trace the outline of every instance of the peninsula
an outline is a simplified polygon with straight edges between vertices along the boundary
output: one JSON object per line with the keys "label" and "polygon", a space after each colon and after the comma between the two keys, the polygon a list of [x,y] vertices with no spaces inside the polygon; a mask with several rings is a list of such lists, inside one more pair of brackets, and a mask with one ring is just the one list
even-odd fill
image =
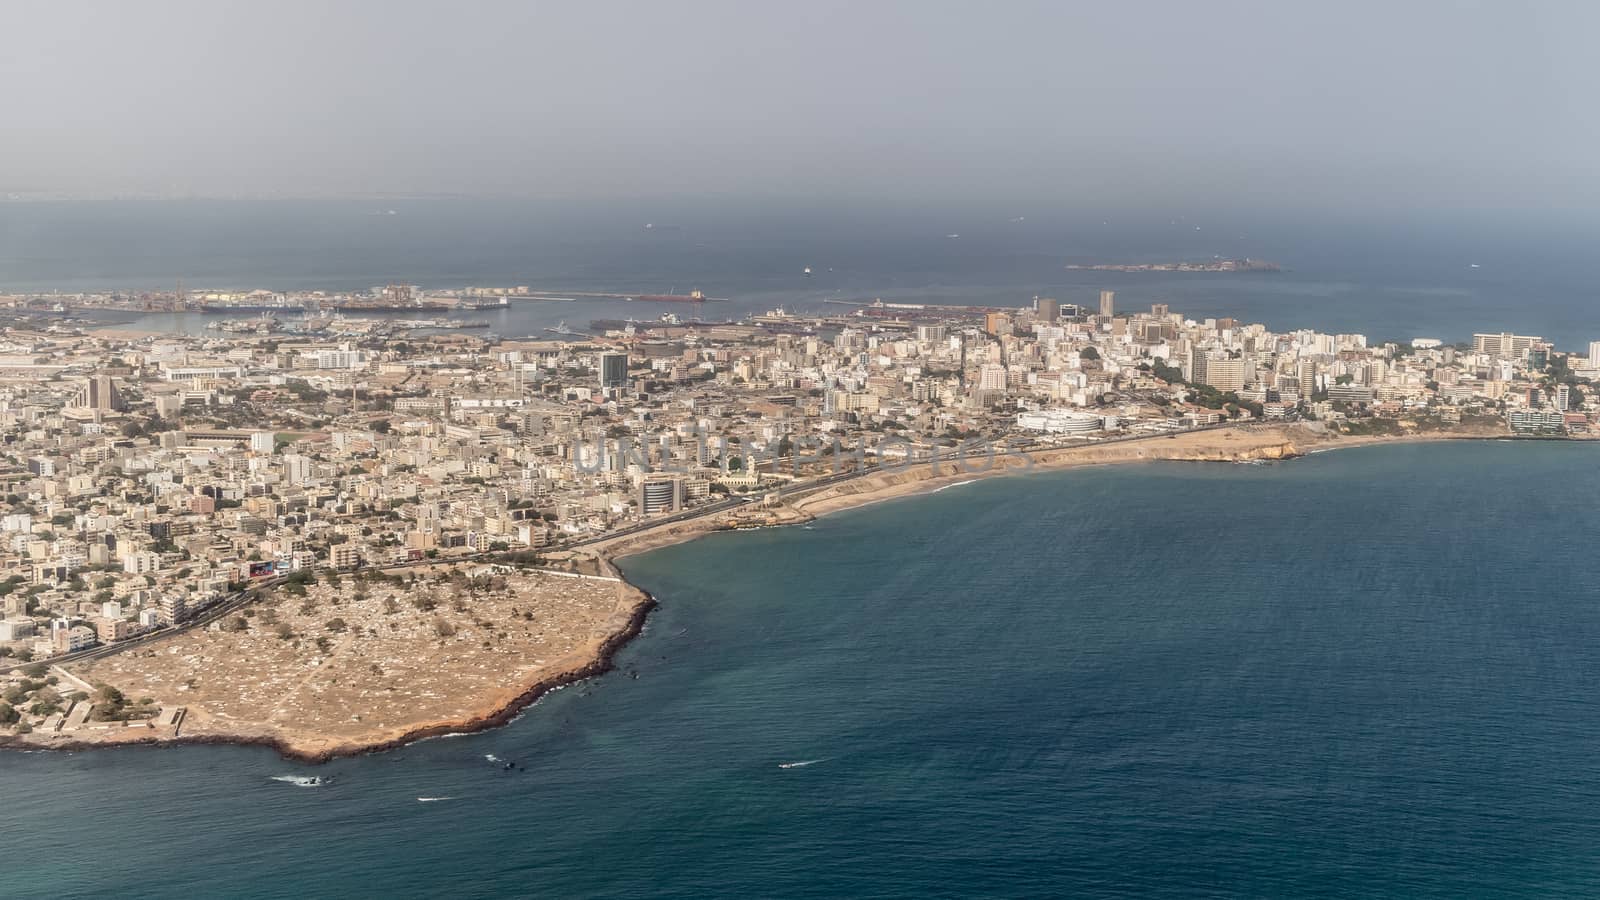
{"label": "peninsula", "polygon": [[[0,746],[31,749],[193,741],[257,742],[310,762],[503,723],[548,690],[607,670],[614,652],[641,629],[654,600],[623,581],[614,560],[709,531],[786,525],[845,508],[981,477],[1059,467],[1164,460],[1264,463],[1331,446],[1458,437],[1588,437],[1590,387],[1600,374],[1600,343],[1581,356],[1533,336],[1485,333],[1460,346],[1420,337],[1404,343],[1183,316],[1161,304],[1129,313],[1103,290],[1097,310],[1044,297],[1015,308],[878,304],[843,314],[774,311],[738,322],[685,322],[674,316],[562,341],[423,331],[332,315],[262,319],[257,329],[196,337],[136,332],[40,315],[38,296],[0,297],[0,728]],[[421,305],[439,302],[420,288],[402,296]],[[450,296],[495,296],[492,289],[463,289]]]}

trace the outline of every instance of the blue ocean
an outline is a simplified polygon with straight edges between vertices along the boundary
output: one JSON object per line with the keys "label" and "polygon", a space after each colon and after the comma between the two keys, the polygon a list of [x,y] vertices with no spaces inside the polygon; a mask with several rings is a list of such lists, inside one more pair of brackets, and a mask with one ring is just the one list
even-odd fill
{"label": "blue ocean", "polygon": [[[616,673],[551,695],[506,729],[305,769],[260,750],[204,747],[65,755],[0,755],[1,894],[32,897],[121,896],[977,896],[1594,895],[1600,891],[1600,780],[1589,763],[1600,740],[1599,561],[1586,549],[1600,478],[1590,446],[1487,442],[1350,449],[1266,467],[1154,464],[995,479],[829,516],[810,528],[718,536],[626,560],[627,573],[663,603]],[[1571,350],[1600,338],[1588,251],[1600,228],[1562,220],[1275,220],[1266,216],[812,211],[734,215],[626,207],[563,211],[523,203],[427,199],[0,202],[0,292],[125,288],[354,289],[391,282],[633,292],[706,291],[705,318],[830,309],[827,299],[1026,306],[1037,294],[1085,304],[1111,288],[1121,309],[1166,302],[1182,312],[1402,340],[1506,330],[1542,335]],[[557,323],[660,315],[655,304],[529,303],[475,316],[501,335],[544,337]],[[1129,274],[1066,271],[1065,264],[1213,258],[1263,257],[1287,268],[1277,275]],[[198,333],[212,316],[108,316],[144,328]],[[272,779],[315,771],[333,781],[314,789]],[[527,771],[504,773],[486,756],[519,761]]]}
{"label": "blue ocean", "polygon": [[[1164,303],[1195,318],[1230,317],[1283,329],[1365,334],[1375,341],[1428,337],[1467,341],[1477,331],[1535,334],[1577,351],[1600,336],[1592,311],[1600,295],[1590,260],[1600,224],[1566,215],[1482,213],[1423,218],[1374,213],[1370,218],[1283,217],[1232,212],[1123,214],[1050,210],[928,211],[763,207],[739,212],[688,204],[667,208],[620,204],[569,210],[529,201],[445,198],[335,200],[122,200],[0,203],[0,292],[187,288],[353,290],[394,282],[434,287],[527,285],[548,290],[647,293],[702,291],[727,302],[683,306],[615,301],[520,303],[505,311],[470,314],[504,337],[550,337],[547,328],[580,328],[595,319],[654,319],[665,311],[722,321],[781,307],[792,311],[848,311],[827,299],[1026,307],[1038,295],[1092,305],[1101,289],[1115,290],[1122,310]],[[1285,267],[1279,274],[1132,274],[1065,270],[1064,265],[1254,257]],[[139,328],[201,333],[212,316],[140,316]]]}
{"label": "blue ocean", "polygon": [[[958,897],[1593,896],[1600,892],[1600,602],[1600,561],[1588,541],[1600,521],[1600,449],[1585,444],[1489,441],[1350,448],[1266,466],[1154,463],[994,478],[826,516],[810,527],[717,535],[624,560],[625,571],[662,603],[612,674],[550,695],[506,728],[306,769],[258,749],[207,747],[0,756],[5,894],[20,897],[619,897]],[[332,780],[311,789],[272,779],[314,773]],[[526,771],[504,771],[486,756],[518,761]]]}

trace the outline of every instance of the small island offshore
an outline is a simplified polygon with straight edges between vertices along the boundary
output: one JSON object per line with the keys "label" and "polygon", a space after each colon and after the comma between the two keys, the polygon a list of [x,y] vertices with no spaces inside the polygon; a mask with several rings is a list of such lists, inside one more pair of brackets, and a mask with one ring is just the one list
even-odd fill
{"label": "small island offshore", "polygon": [[[1096,310],[1043,297],[1019,308],[873,304],[840,314],[767,313],[738,322],[630,322],[557,341],[442,332],[417,318],[351,317],[317,307],[332,294],[0,296],[0,379],[4,380],[0,477],[0,748],[49,749],[192,742],[263,744],[299,760],[319,761],[502,724],[551,689],[610,670],[614,653],[644,627],[654,600],[622,579],[616,559],[714,531],[790,525],[845,508],[987,476],[1084,465],[1172,460],[1258,464],[1361,443],[1491,437],[1588,438],[1600,342],[1580,356],[1533,335],[1478,334],[1471,343],[1395,342],[1184,316],[1161,304],[1127,313],[1103,290]],[[245,301],[265,313],[249,327],[201,336],[131,332],[74,316],[79,309],[144,309]],[[527,289],[388,287],[378,295],[332,299],[344,310],[381,295],[431,310],[527,300]]]}
{"label": "small island offshore", "polygon": [[1186,261],[1134,264],[1069,264],[1064,267],[1069,270],[1103,271],[1132,273],[1143,272],[1175,272],[1232,273],[1276,273],[1283,270],[1275,263],[1250,258],[1218,259],[1199,262]]}

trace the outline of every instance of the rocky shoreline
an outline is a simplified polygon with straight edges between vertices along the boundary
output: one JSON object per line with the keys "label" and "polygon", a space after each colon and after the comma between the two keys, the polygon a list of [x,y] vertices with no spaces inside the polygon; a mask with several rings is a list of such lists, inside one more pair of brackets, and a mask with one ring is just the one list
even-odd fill
{"label": "rocky shoreline", "polygon": [[[1157,461],[1240,462],[1289,460],[1320,450],[1432,440],[1504,438],[1503,434],[1451,433],[1409,436],[1339,436],[1286,426],[1256,431],[1231,431],[1173,436],[1171,443],[1159,436],[1146,441],[1042,451],[1026,460],[1015,456],[1001,457],[987,469],[944,471],[926,465],[878,473],[830,487],[783,505],[776,525],[799,524],[830,513],[988,477],[1096,465]],[[83,741],[37,742],[18,736],[0,736],[0,750],[73,751],[114,747],[200,745],[209,744],[270,747],[288,760],[311,764],[390,750],[427,738],[480,732],[506,725],[548,692],[614,670],[613,656],[642,632],[650,611],[658,605],[653,596],[624,580],[623,587],[639,595],[624,628],[604,639],[589,663],[539,680],[508,701],[470,719],[422,725],[382,741],[344,744],[312,752],[271,736],[211,734],[170,737],[154,736],[108,742]],[[711,516],[675,523],[588,547],[569,562],[586,562],[604,571],[616,572],[615,560],[728,529]]]}
{"label": "rocky shoreline", "polygon": [[584,666],[541,679],[511,700],[482,715],[465,721],[431,724],[411,729],[394,738],[368,744],[346,744],[315,752],[303,751],[278,738],[242,735],[207,734],[171,737],[152,736],[133,740],[112,742],[71,741],[50,743],[35,743],[16,736],[0,736],[0,750],[62,752],[132,747],[167,747],[205,745],[222,745],[270,748],[286,759],[312,765],[325,763],[334,759],[379,753],[429,738],[486,731],[506,725],[549,692],[614,670],[614,656],[643,630],[650,613],[659,604],[649,593],[635,588],[642,597],[634,607],[625,627],[604,640],[594,658]]}

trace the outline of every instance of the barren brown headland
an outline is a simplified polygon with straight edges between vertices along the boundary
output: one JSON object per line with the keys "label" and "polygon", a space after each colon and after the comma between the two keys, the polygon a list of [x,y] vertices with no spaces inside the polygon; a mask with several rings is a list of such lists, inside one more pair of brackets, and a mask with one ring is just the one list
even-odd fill
{"label": "barren brown headland", "polygon": [[337,584],[318,582],[299,595],[280,588],[236,616],[100,660],[57,668],[61,692],[80,687],[91,710],[100,684],[111,686],[146,716],[100,722],[66,713],[57,724],[16,738],[31,747],[71,747],[180,741],[269,744],[292,758],[315,761],[392,746],[431,735],[476,730],[500,724],[550,688],[605,671],[612,651],[639,629],[652,600],[620,579],[545,572],[496,571],[485,565],[460,565],[413,570],[378,582],[343,576]]}
{"label": "barren brown headland", "polygon": [[[268,745],[295,759],[317,761],[392,747],[424,737],[501,725],[549,689],[606,671],[613,652],[639,632],[654,600],[619,577],[613,560],[722,530],[792,524],[844,509],[983,477],[1082,466],[1158,461],[1242,462],[1289,459],[1315,450],[1404,441],[1504,437],[1503,431],[1464,430],[1380,436],[1348,436],[1308,423],[1218,429],[969,459],[966,465],[921,463],[868,474],[809,492],[803,488],[728,512],[679,521],[548,556],[549,569],[525,571],[467,563],[421,567],[386,575],[344,575],[297,588],[277,588],[242,613],[95,661],[52,668],[58,693],[81,695],[34,732],[5,738],[9,748],[75,748],[142,743],[219,742]],[[97,701],[104,686],[114,687],[135,714],[104,720]]]}

